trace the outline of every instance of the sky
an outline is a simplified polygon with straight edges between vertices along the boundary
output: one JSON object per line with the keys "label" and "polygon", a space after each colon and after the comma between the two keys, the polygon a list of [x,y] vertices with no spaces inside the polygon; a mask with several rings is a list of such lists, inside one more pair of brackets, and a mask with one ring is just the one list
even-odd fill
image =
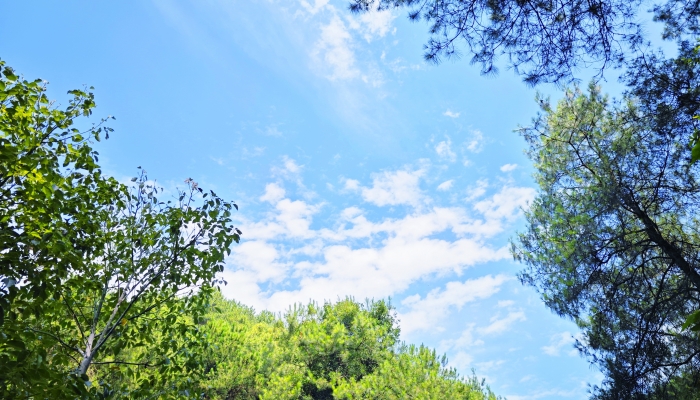
{"label": "sky", "polygon": [[[505,67],[495,77],[483,77],[467,57],[433,66],[422,61],[423,45],[428,37],[426,24],[409,22],[404,10],[352,15],[343,0],[165,0],[100,2],[76,1],[3,2],[0,6],[0,58],[28,79],[41,78],[49,82],[49,95],[61,105],[67,102],[66,90],[94,85],[97,104],[95,118],[114,116],[112,138],[97,145],[105,171],[122,180],[136,175],[138,165],[165,188],[184,187],[187,177],[241,206],[235,221],[245,235],[226,263],[224,295],[260,310],[283,311],[295,303],[334,301],[350,296],[357,300],[390,298],[400,321],[402,341],[426,344],[447,355],[451,365],[465,375],[473,370],[499,394],[511,399],[587,399],[589,386],[600,382],[603,376],[573,349],[576,325],[549,312],[533,289],[522,286],[515,275],[523,267],[511,259],[508,240],[525,227],[522,211],[537,194],[523,139],[513,130],[530,122],[537,115],[536,93]],[[544,85],[536,89],[556,99],[560,91]],[[602,87],[619,90],[613,79]]]}

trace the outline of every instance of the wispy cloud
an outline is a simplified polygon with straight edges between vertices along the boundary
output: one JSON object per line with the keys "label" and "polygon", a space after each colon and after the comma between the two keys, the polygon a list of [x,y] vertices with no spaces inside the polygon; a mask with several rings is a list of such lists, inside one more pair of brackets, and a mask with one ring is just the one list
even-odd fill
{"label": "wispy cloud", "polygon": [[409,296],[402,301],[402,305],[408,308],[408,312],[401,314],[402,330],[405,334],[416,330],[435,329],[451,308],[460,308],[466,303],[492,296],[500,290],[500,286],[510,278],[505,275],[492,276],[488,275],[483,277],[462,282],[456,281],[447,283],[444,289],[438,288],[432,290],[423,298],[419,295]]}
{"label": "wispy cloud", "polygon": [[327,6],[330,0],[314,0],[312,4],[305,0],[301,0],[300,3],[304,10],[312,15],[316,14]]}
{"label": "wispy cloud", "polygon": [[580,394],[578,388],[570,390],[552,389],[541,390],[533,393],[529,395],[506,395],[506,398],[510,400],[535,400],[543,398],[564,398],[576,396]]}
{"label": "wispy cloud", "polygon": [[282,132],[279,130],[278,125],[269,125],[262,131],[265,135],[270,136],[278,137],[282,136]]}
{"label": "wispy cloud", "polygon": [[465,146],[467,150],[473,153],[478,153],[482,151],[483,147],[484,137],[482,132],[478,130],[471,130],[471,137],[466,141]]}
{"label": "wispy cloud", "polygon": [[316,0],[313,6],[305,0],[301,2],[303,10],[312,17],[324,10],[327,11],[324,16],[330,15],[330,19],[320,25],[320,33],[311,53],[312,64],[314,68],[332,81],[342,81],[360,78],[366,83],[375,87],[381,86],[384,81],[383,74],[377,67],[376,60],[365,60],[360,67],[357,52],[363,53],[362,47],[357,42],[358,36],[370,44],[374,39],[384,37],[390,32],[395,32],[396,28],[391,24],[396,17],[391,10],[375,11],[364,13],[358,17],[342,12],[325,0]]}
{"label": "wispy cloud", "polygon": [[445,116],[452,118],[457,118],[461,115],[460,114],[459,112],[454,112],[448,109],[442,114]]}
{"label": "wispy cloud", "polygon": [[449,180],[444,182],[443,182],[437,186],[437,189],[441,191],[446,191],[451,189],[454,183],[454,180]]}
{"label": "wispy cloud", "polygon": [[331,80],[345,80],[355,78],[360,76],[360,71],[356,66],[356,59],[355,54],[352,48],[352,36],[342,19],[336,15],[333,15],[328,23],[322,26],[320,37],[316,44],[312,53],[312,57],[315,67],[319,70],[324,71],[324,75]]}
{"label": "wispy cloud", "polygon": [[451,147],[453,143],[449,137],[445,140],[440,142],[435,146],[435,150],[439,157],[444,160],[451,162],[455,161],[457,156]]}
{"label": "wispy cloud", "polygon": [[488,187],[489,187],[488,180],[484,179],[479,179],[475,185],[470,186],[467,190],[467,196],[465,200],[468,202],[481,197],[485,194]]}
{"label": "wispy cloud", "polygon": [[568,354],[573,356],[577,354],[577,350],[573,348],[573,343],[574,345],[576,339],[572,333],[567,331],[553,335],[550,339],[550,344],[542,347],[543,352],[548,355],[553,356],[559,356],[563,348],[569,348]]}
{"label": "wispy cloud", "polygon": [[395,32],[395,28],[392,27],[392,23],[396,16],[391,10],[376,11],[376,10],[361,14],[359,18],[357,19],[350,17],[350,27],[359,31],[367,42],[371,42],[374,38],[386,36],[388,32]]}
{"label": "wispy cloud", "polygon": [[517,322],[521,322],[526,320],[525,312],[521,310],[519,311],[513,311],[509,313],[504,317],[500,318],[496,316],[492,317],[491,322],[488,326],[479,329],[479,333],[486,335],[491,335],[500,334],[505,332],[510,329],[511,326]]}

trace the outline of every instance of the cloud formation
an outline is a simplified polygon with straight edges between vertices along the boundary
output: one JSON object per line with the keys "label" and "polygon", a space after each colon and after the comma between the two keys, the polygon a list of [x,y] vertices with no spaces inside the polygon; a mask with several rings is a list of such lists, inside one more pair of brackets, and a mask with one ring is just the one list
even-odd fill
{"label": "cloud formation", "polygon": [[454,183],[454,180],[450,180],[443,182],[437,186],[437,190],[444,191],[451,189]]}
{"label": "cloud formation", "polygon": [[435,146],[435,150],[439,157],[444,160],[451,162],[455,161],[457,156],[455,152],[451,150],[452,143],[449,137],[445,140],[440,142]]}
{"label": "cloud formation", "polygon": [[424,196],[419,186],[420,179],[426,172],[421,169],[416,170],[409,170],[387,171],[380,173],[376,173],[372,175],[373,180],[372,187],[362,188],[362,196],[365,201],[378,206],[397,205],[408,205],[417,206],[423,201]]}
{"label": "cloud formation", "polygon": [[423,298],[419,295],[408,296],[402,301],[402,305],[410,309],[409,311],[400,315],[402,332],[409,333],[413,331],[439,328],[439,324],[451,308],[459,309],[467,303],[480,299],[487,298],[497,293],[503,283],[510,279],[507,275],[488,275],[476,279],[468,280],[463,282],[455,281],[447,283],[444,289],[436,288],[432,290]]}
{"label": "cloud formation", "polygon": [[[508,276],[500,275],[453,281],[422,296],[404,292],[413,284],[430,276],[451,276],[475,265],[508,258],[507,248],[490,245],[486,240],[499,232],[519,214],[519,206],[526,204],[533,194],[530,188],[504,187],[498,192],[468,206],[440,206],[420,188],[428,169],[405,168],[371,174],[371,183],[365,186],[359,180],[345,179],[344,196],[360,196],[363,203],[340,210],[320,227],[316,226],[315,218],[324,207],[324,203],[291,198],[284,186],[286,181],[302,186],[300,174],[303,169],[292,159],[284,158],[282,167],[272,175],[284,178],[267,184],[259,200],[269,207],[265,215],[256,220],[241,221],[238,225],[245,227],[245,237],[242,245],[234,246],[224,277],[231,284],[223,289],[225,295],[256,307],[280,311],[295,302],[333,300],[349,294],[358,298],[383,298],[403,293],[408,296],[404,301],[403,328],[406,332],[429,328],[428,324],[439,325],[440,318],[470,302],[486,298],[498,292]],[[409,206],[394,217],[371,218],[372,207],[392,207],[398,205]],[[487,330],[498,331],[497,324]]]}
{"label": "cloud formation", "polygon": [[467,140],[466,145],[466,149],[473,153],[478,153],[482,151],[483,147],[484,137],[482,132],[478,130],[473,130],[471,133],[471,137]]}
{"label": "cloud formation", "polygon": [[506,164],[502,166],[501,165],[500,170],[503,172],[510,172],[516,169],[519,166],[516,164]]}
{"label": "cloud formation", "polygon": [[354,78],[360,76],[360,72],[356,65],[355,53],[352,49],[352,37],[343,20],[335,14],[329,22],[321,27],[321,33],[313,51],[312,56],[318,66],[323,67],[330,71],[325,75],[331,80],[344,80]]}
{"label": "cloud formation", "polygon": [[370,43],[376,39],[385,37],[389,32],[394,33],[397,29],[391,25],[396,17],[392,10],[372,11],[363,13],[357,17],[340,11],[327,0],[317,0],[312,4],[306,0],[300,2],[302,7],[298,12],[310,21],[316,21],[323,18],[330,18],[320,25],[320,32],[311,52],[311,58],[313,67],[331,81],[343,81],[358,78],[375,87],[381,86],[383,82],[382,72],[376,68],[376,61],[365,62],[363,66],[358,66],[358,52],[362,55],[364,48],[357,43],[357,39],[361,38]]}
{"label": "cloud formation", "polygon": [[395,31],[395,28],[392,29],[392,22],[396,17],[391,10],[376,11],[376,10],[360,14],[358,19],[349,18],[351,22],[350,24],[351,28],[359,31],[367,42],[371,42],[375,38],[384,36],[391,31]]}
{"label": "cloud formation", "polygon": [[483,335],[494,335],[503,333],[510,329],[511,326],[517,322],[521,322],[526,320],[525,313],[521,310],[517,311],[512,311],[508,313],[505,317],[500,318],[497,316],[492,317],[491,322],[488,326],[479,329],[479,332]]}

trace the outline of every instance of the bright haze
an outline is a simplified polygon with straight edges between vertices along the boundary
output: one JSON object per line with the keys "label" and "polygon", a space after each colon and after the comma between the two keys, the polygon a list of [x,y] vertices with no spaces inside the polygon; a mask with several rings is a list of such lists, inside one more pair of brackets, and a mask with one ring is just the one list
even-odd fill
{"label": "bright haze", "polygon": [[422,47],[428,37],[426,24],[408,22],[405,13],[389,12],[350,15],[344,0],[212,0],[206,1],[72,2],[5,2],[0,13],[0,57],[28,79],[48,80],[51,97],[65,104],[67,89],[94,85],[98,107],[95,117],[115,116],[113,137],[98,146],[106,172],[125,180],[141,166],[166,189],[165,198],[188,177],[240,205],[236,223],[243,231],[242,243],[234,246],[224,277],[223,294],[260,310],[283,311],[292,304],[354,297],[358,301],[390,297],[400,319],[403,341],[427,344],[448,356],[451,366],[468,375],[473,368],[497,393],[511,399],[586,399],[588,384],[600,383],[600,375],[574,351],[575,325],[550,313],[531,288],[523,287],[515,277],[520,267],[510,256],[508,239],[524,226],[522,211],[537,194],[523,140],[513,130],[536,116],[535,92],[504,67],[497,77],[482,77],[466,58],[435,66],[422,61]]}

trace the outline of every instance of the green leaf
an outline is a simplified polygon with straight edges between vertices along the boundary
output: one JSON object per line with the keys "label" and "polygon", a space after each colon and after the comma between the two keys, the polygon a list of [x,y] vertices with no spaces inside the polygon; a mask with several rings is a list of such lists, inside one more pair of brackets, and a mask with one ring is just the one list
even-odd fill
{"label": "green leaf", "polygon": [[13,70],[9,68],[5,68],[3,71],[3,75],[7,78],[6,79],[12,82],[16,81],[17,80],[17,76],[14,74]]}
{"label": "green leaf", "polygon": [[699,132],[696,131],[695,134],[696,138],[694,141],[691,151],[691,165],[699,160],[700,160],[700,140],[697,140],[697,136]]}
{"label": "green leaf", "polygon": [[682,325],[682,329],[684,330],[688,330],[688,329],[695,332],[700,331],[700,310],[697,310],[689,315],[686,319],[684,323]]}

